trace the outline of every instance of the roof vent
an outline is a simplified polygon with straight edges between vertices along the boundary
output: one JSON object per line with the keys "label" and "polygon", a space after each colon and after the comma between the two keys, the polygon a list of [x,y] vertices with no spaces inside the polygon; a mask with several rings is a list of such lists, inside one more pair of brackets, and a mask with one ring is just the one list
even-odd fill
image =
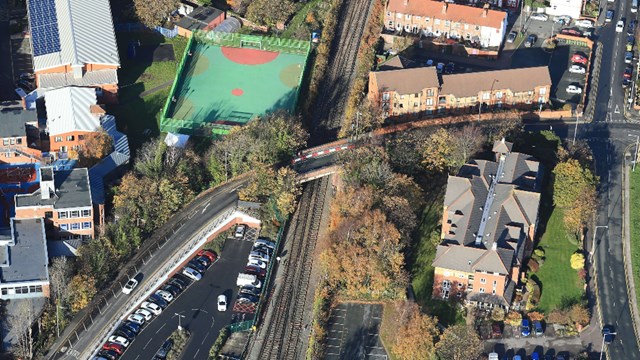
{"label": "roof vent", "polygon": [[468,265],[471,265],[472,263],[472,261],[470,260],[468,260]]}
{"label": "roof vent", "polygon": [[494,242],[492,245],[492,250],[496,251],[497,249],[497,242]]}

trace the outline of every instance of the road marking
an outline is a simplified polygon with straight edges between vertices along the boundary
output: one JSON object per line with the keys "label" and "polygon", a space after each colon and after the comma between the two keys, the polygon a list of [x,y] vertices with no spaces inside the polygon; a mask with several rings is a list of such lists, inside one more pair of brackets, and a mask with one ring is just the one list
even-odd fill
{"label": "road marking", "polygon": [[144,349],[146,349],[149,344],[153,339],[150,339],[145,345],[143,348]]}
{"label": "road marking", "polygon": [[[209,207],[210,203],[207,203],[207,204],[204,208],[201,213],[204,214],[207,208]],[[617,110],[617,107],[616,108]]]}
{"label": "road marking", "polygon": [[198,349],[195,354],[194,359],[197,359],[197,356],[200,350],[201,349]]}
{"label": "road marking", "polygon": [[614,113],[619,114],[620,112],[618,104],[617,103],[615,108]]}
{"label": "road marking", "polygon": [[201,345],[203,345],[210,333],[211,332],[207,332],[204,338],[201,343]]}
{"label": "road marking", "polygon": [[160,332],[160,331],[166,324],[166,323],[162,325],[156,332],[156,334]]}

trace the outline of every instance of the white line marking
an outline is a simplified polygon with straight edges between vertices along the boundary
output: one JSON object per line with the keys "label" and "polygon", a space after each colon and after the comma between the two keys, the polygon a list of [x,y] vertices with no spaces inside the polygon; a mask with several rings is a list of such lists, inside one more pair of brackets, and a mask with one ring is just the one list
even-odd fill
{"label": "white line marking", "polygon": [[156,332],[156,334],[160,332],[160,331],[166,324],[166,323],[162,325]]}
{"label": "white line marking", "polygon": [[204,208],[201,213],[204,214],[206,210],[210,205],[210,203],[207,203],[207,204]]}

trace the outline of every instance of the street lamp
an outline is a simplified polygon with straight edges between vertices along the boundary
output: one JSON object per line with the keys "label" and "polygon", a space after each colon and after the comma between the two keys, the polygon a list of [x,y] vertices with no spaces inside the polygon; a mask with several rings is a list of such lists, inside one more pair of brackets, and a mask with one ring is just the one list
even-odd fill
{"label": "street lamp", "polygon": [[576,114],[576,121],[574,133],[573,140],[573,144],[574,146],[576,142],[576,138],[578,129],[578,125],[580,118],[581,111]]}
{"label": "street lamp", "polygon": [[599,228],[603,228],[608,229],[608,226],[596,226],[593,232],[592,248],[591,249],[589,255],[590,253],[590,260],[592,260],[595,250],[595,242],[597,231]]}
{"label": "street lamp", "polygon": [[182,330],[181,323],[181,318],[185,318],[185,316],[183,315],[178,314],[180,313],[174,313],[174,316],[177,316],[179,321],[178,328],[178,330]]}
{"label": "street lamp", "polygon": [[66,309],[66,308],[59,305],[59,302],[57,298],[56,301],[56,325],[57,335],[58,339],[60,337],[59,326],[59,309],[67,310]]}
{"label": "street lamp", "polygon": [[635,136],[636,138],[636,144],[635,155],[632,168],[632,172],[636,171],[635,170],[636,163],[638,159],[638,155],[640,140],[640,135],[636,135],[628,134],[628,136],[633,137]]}
{"label": "street lamp", "polygon": [[617,332],[610,332],[608,333],[603,333],[602,340],[602,345],[600,355],[600,360],[604,359],[603,358],[604,349],[605,341],[605,337],[608,335],[614,336],[617,335]]}
{"label": "street lamp", "polygon": [[[496,82],[500,82],[498,81],[500,80],[494,79],[491,86],[489,94],[489,104],[491,101],[492,93],[494,86]],[[478,99],[479,105],[478,121],[482,120],[481,119],[481,113],[482,103],[482,99]]]}

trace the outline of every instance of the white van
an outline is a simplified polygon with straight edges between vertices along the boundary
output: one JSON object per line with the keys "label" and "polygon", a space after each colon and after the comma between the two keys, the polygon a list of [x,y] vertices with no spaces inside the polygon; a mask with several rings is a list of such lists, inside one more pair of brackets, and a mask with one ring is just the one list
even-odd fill
{"label": "white van", "polygon": [[263,245],[273,250],[275,250],[275,243],[267,240],[265,239],[257,239],[254,244],[257,245]]}
{"label": "white van", "polygon": [[238,287],[247,286],[253,286],[257,288],[261,288],[261,281],[257,279],[255,275],[243,273],[240,273],[237,278],[237,282],[236,282]]}

